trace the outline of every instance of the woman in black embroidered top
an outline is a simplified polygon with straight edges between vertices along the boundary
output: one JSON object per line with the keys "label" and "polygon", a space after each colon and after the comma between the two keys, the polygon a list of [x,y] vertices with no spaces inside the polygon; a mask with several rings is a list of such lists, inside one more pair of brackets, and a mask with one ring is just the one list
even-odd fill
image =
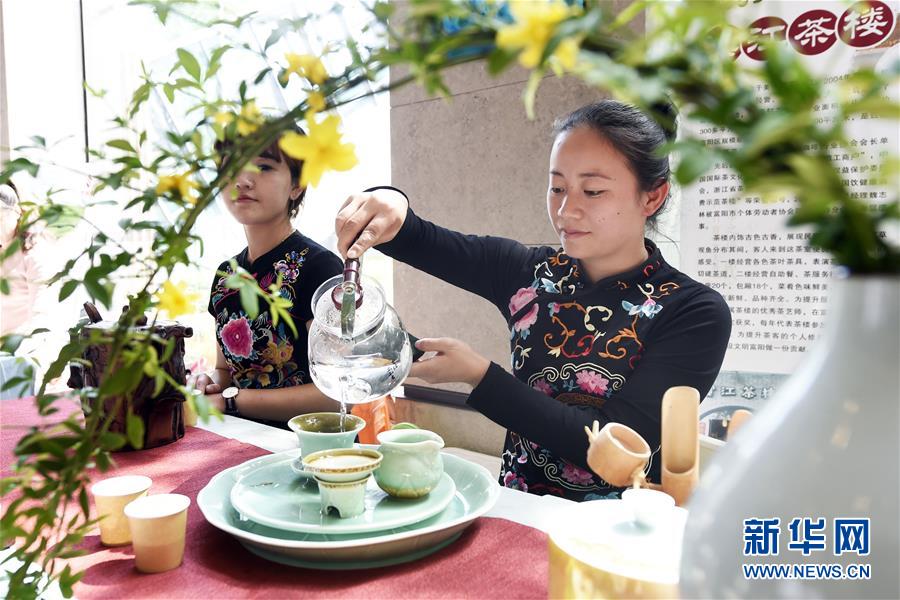
{"label": "woman in black embroidered top", "polygon": [[[723,360],[731,328],[730,312],[721,295],[669,266],[654,243],[644,238],[645,225],[662,209],[669,194],[669,161],[655,151],[668,140],[663,128],[636,108],[613,101],[602,101],[580,109],[558,121],[550,161],[547,207],[551,221],[561,240],[562,248],[530,248],[510,239],[462,235],[420,219],[398,193],[352,195],[337,216],[336,227],[341,252],[353,257],[377,243],[380,251],[491,301],[502,313],[511,331],[511,375],[458,340],[445,338],[419,340],[418,349],[438,352],[434,358],[416,363],[409,374],[433,382],[463,381],[474,386],[467,403],[508,430],[502,459],[501,484],[538,494],[552,494],[576,500],[615,497],[619,492],[587,469],[585,425],[615,421],[633,427],[657,450],[660,442],[661,396],[671,385],[695,386],[703,398],[713,383]],[[649,477],[659,482],[659,451],[652,458]]]}
{"label": "woman in black embroidered top", "polygon": [[222,190],[229,211],[244,228],[248,245],[235,259],[238,265],[253,275],[264,290],[282,277],[281,294],[293,302],[290,312],[297,331],[296,337],[282,319],[274,326],[266,305],[262,303],[257,317],[251,320],[244,310],[237,290],[226,288],[225,281],[232,268],[227,260],[219,266],[212,285],[208,310],[215,320],[218,351],[215,372],[199,376],[196,384],[219,410],[283,427],[288,419],[301,413],[336,410],[337,404],[318,390],[308,376],[307,333],[312,317],[310,304],[313,292],[327,279],[342,272],[342,261],[334,254],[294,229],[291,220],[298,212],[306,192],[299,182],[303,162],[285,155],[274,142]]}

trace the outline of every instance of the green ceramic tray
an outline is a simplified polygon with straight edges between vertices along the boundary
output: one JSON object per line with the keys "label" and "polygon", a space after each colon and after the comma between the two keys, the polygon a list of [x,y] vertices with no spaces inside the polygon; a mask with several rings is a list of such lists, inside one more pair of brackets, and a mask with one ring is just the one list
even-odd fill
{"label": "green ceramic tray", "polygon": [[373,477],[369,478],[366,491],[365,512],[359,516],[343,519],[332,513],[322,515],[319,492],[316,480],[297,476],[291,466],[295,457],[289,453],[281,460],[260,465],[244,473],[231,489],[230,500],[233,507],[239,514],[257,523],[285,531],[331,534],[360,533],[393,529],[424,520],[442,511],[454,499],[456,488],[453,479],[445,472],[435,489],[420,499],[400,499],[389,496],[378,487]]}
{"label": "green ceramic tray", "polygon": [[210,524],[234,536],[248,549],[265,558],[288,565],[322,569],[355,569],[380,567],[415,560],[440,549],[451,543],[472,522],[492,508],[499,496],[500,487],[485,468],[448,454],[442,454],[446,473],[457,487],[454,497],[443,511],[422,521],[401,527],[375,532],[343,534],[327,534],[284,531],[243,519],[231,506],[230,495],[236,479],[262,465],[282,461],[296,450],[259,458],[226,470],[216,475],[198,494],[197,504]]}

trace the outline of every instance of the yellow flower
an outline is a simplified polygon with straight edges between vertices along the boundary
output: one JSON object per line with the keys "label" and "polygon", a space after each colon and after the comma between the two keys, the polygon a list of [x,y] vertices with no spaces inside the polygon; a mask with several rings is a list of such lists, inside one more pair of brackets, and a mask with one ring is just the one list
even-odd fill
{"label": "yellow flower", "polygon": [[219,125],[223,127],[228,125],[235,120],[234,114],[224,111],[218,111],[214,116],[214,122]]}
{"label": "yellow flower", "polygon": [[326,105],[325,98],[321,93],[317,92],[310,92],[307,98],[307,102],[310,110],[316,112],[324,110]]}
{"label": "yellow flower", "polygon": [[558,61],[559,65],[568,71],[573,71],[577,63],[580,41],[572,38],[562,39],[551,57]]}
{"label": "yellow flower", "polygon": [[279,146],[286,154],[304,161],[301,174],[301,186],[317,186],[323,174],[328,170],[343,171],[351,169],[358,163],[353,144],[343,143],[339,132],[340,118],[336,115],[331,115],[317,123],[312,115],[308,115],[309,134],[305,136],[294,132],[286,132],[279,141]]}
{"label": "yellow flower", "polygon": [[155,190],[158,195],[164,195],[173,192],[177,192],[178,197],[192,204],[196,202],[196,196],[193,190],[198,187],[198,184],[190,178],[190,171],[184,173],[175,175],[161,176]]}
{"label": "yellow flower", "polygon": [[328,74],[323,64],[319,58],[313,55],[303,54],[288,53],[284,56],[288,63],[288,67],[281,73],[281,81],[286,83],[291,73],[295,73],[299,76],[307,79],[312,83],[316,85],[320,85],[328,78]]}
{"label": "yellow flower", "polygon": [[[549,2],[513,1],[509,6],[516,22],[498,30],[496,39],[497,47],[509,50],[521,50],[518,61],[527,68],[534,68],[539,65],[543,54],[558,24],[572,14],[571,9],[562,1]],[[554,53],[563,64],[569,63],[574,66],[574,55],[571,42],[564,49],[562,42]],[[577,52],[577,41],[574,48]]]}
{"label": "yellow flower", "polygon": [[184,291],[185,283],[176,283],[167,280],[163,285],[162,289],[157,295],[157,301],[159,309],[167,312],[170,318],[175,319],[177,316],[190,313],[194,311],[194,305],[200,295],[196,294],[190,293]]}
{"label": "yellow flower", "polygon": [[251,100],[243,105],[240,114],[238,118],[237,129],[238,134],[242,136],[248,135],[256,131],[259,127],[263,120],[262,115],[255,103],[255,101]]}

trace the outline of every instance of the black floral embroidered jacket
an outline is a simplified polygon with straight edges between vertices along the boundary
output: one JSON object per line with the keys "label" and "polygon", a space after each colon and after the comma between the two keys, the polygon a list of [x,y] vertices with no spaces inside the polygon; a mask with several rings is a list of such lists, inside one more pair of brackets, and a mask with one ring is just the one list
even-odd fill
{"label": "black floral embroidered jacket", "polygon": [[668,265],[653,242],[646,240],[649,258],[635,269],[590,284],[583,274],[578,261],[551,247],[531,248],[509,239],[459,234],[423,220],[410,211],[398,237],[378,248],[392,257],[491,301],[502,313],[510,329],[511,374],[493,362],[481,383],[470,393],[468,404],[507,429],[500,480],[503,485],[537,494],[551,494],[575,500],[616,497],[619,491],[586,468],[587,439],[583,428],[596,419],[603,425],[610,421],[622,423],[638,431],[654,450],[648,475],[658,483],[661,399],[668,387],[683,385],[697,387],[702,399],[711,387],[722,363],[731,330],[731,313],[721,295]]}

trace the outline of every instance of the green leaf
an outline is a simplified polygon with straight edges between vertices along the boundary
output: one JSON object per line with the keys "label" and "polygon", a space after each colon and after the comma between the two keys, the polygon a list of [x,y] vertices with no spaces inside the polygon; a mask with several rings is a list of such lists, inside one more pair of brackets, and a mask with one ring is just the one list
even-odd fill
{"label": "green leaf", "polygon": [[258,297],[255,290],[251,287],[245,284],[240,287],[240,298],[242,307],[251,320],[256,318],[259,313],[259,308]]}
{"label": "green leaf", "polygon": [[27,173],[32,177],[36,177],[39,169],[39,165],[30,161],[25,158],[17,158],[7,162],[6,165],[0,174],[0,183],[5,183],[9,180],[11,176],[17,172],[23,171]]}
{"label": "green leaf", "polygon": [[154,389],[153,393],[152,398],[157,398],[162,391],[166,383],[165,375],[162,370],[158,370],[154,376]]}
{"label": "green leaf", "polygon": [[23,387],[23,392],[30,387],[33,380],[33,374],[30,376],[18,376],[9,378],[2,381],[2,386],[0,386],[0,390],[5,391],[15,388],[19,386]]}
{"label": "green leaf", "polygon": [[691,183],[710,169],[715,161],[715,154],[707,149],[701,144],[693,144],[683,147],[678,165],[675,172],[676,179],[680,185],[685,185]]}
{"label": "green leaf", "polygon": [[129,411],[126,420],[126,432],[129,442],[133,448],[138,449],[143,448],[144,440],[144,423],[142,419],[133,413]]}
{"label": "green leaf", "polygon": [[102,448],[107,451],[114,451],[123,447],[126,442],[126,437],[122,434],[111,432],[106,432],[99,438],[99,443]]}
{"label": "green leaf", "polygon": [[96,279],[91,278],[91,279],[86,278],[83,283],[85,288],[93,299],[100,301],[105,308],[110,308],[112,301],[112,295],[111,284],[102,284]]}
{"label": "green leaf", "polygon": [[163,92],[170,104],[174,102],[174,97],[175,87],[169,83],[164,83],[163,86]]}
{"label": "green leaf", "polygon": [[11,292],[10,284],[8,279],[4,277],[0,277],[0,295],[9,295]]}
{"label": "green leaf", "polygon": [[77,288],[80,283],[78,280],[67,280],[61,287],[58,299],[59,303],[63,301],[71,295]]}
{"label": "green leaf", "polygon": [[84,516],[89,516],[90,514],[88,493],[86,488],[82,487],[79,491],[78,499],[80,507]]}
{"label": "green leaf", "polygon": [[2,337],[2,344],[0,344],[0,351],[13,354],[17,351],[20,345],[25,338],[24,335],[12,333],[13,334],[8,334]]}
{"label": "green leaf", "polygon": [[100,387],[100,393],[104,396],[113,396],[125,394],[135,389],[138,385],[143,375],[142,370],[134,368],[134,365],[124,365],[114,371],[112,375],[104,380]]}
{"label": "green leaf", "polygon": [[5,249],[4,247],[2,254],[0,254],[0,262],[8,258],[13,255],[20,250],[22,243],[21,238],[17,236],[13,240]]}
{"label": "green leaf", "polygon": [[149,98],[152,87],[151,82],[145,82],[136,89],[132,97],[131,106],[129,113],[129,117],[133,117],[138,111],[144,102]]}
{"label": "green leaf", "polygon": [[122,139],[115,139],[107,142],[106,145],[114,148],[133,153],[136,153],[136,151],[131,144],[131,143],[126,140]]}
{"label": "green leaf", "polygon": [[201,66],[193,54],[182,48],[178,48],[177,53],[181,64],[189,75],[196,81],[200,81]]}
{"label": "green leaf", "polygon": [[375,4],[372,9],[376,18],[381,21],[385,21],[389,19],[394,12],[395,7],[392,3],[379,0]]}
{"label": "green leaf", "polygon": [[900,104],[886,97],[870,97],[848,105],[846,108],[848,114],[857,113],[867,113],[874,117],[895,120],[900,120]]}
{"label": "green leaf", "polygon": [[104,451],[102,451],[97,454],[95,459],[97,468],[102,472],[109,470],[111,463],[110,459],[109,454]]}
{"label": "green leaf", "polygon": [[508,67],[515,59],[516,55],[498,48],[495,48],[488,56],[487,63],[488,71],[492,76],[498,74]]}

